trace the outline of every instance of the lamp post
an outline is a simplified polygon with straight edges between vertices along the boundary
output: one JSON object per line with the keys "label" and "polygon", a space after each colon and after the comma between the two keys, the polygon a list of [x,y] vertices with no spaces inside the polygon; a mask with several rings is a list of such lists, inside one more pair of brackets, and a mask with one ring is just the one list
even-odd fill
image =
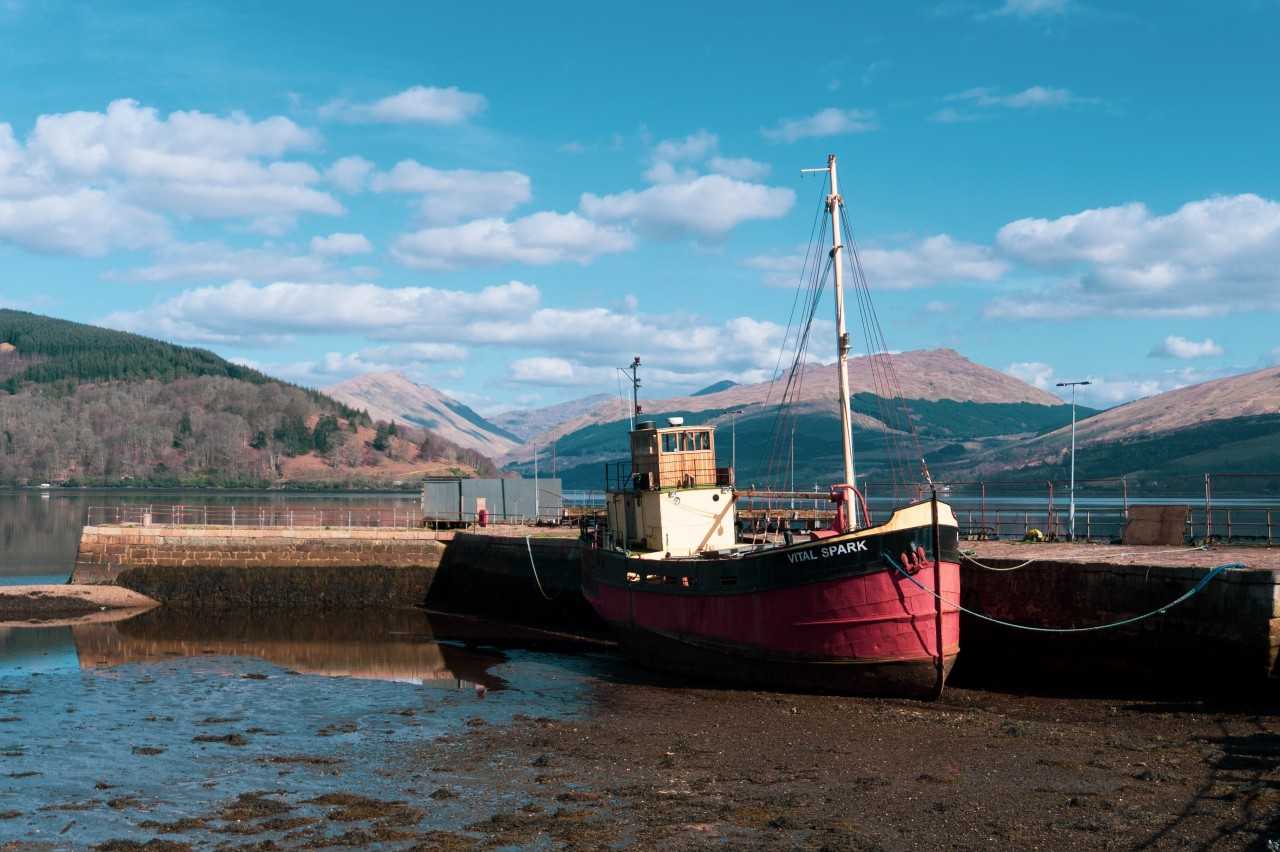
{"label": "lamp post", "polygon": [[736,485],[736,416],[742,413],[742,409],[738,409],[730,412],[731,418],[731,463],[730,467],[733,484]]}
{"label": "lamp post", "polygon": [[1057,382],[1056,387],[1071,387],[1072,422],[1071,431],[1069,506],[1069,538],[1074,542],[1075,524],[1075,465],[1076,443],[1076,392],[1078,387],[1092,384],[1088,379],[1081,381]]}

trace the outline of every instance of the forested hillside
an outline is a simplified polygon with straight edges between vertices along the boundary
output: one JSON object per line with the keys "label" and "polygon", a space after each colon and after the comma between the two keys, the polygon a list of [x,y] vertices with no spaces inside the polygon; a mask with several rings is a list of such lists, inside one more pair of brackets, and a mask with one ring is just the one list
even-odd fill
{"label": "forested hillside", "polygon": [[256,487],[326,483],[376,485],[428,475],[490,473],[495,469],[486,457],[426,431],[373,422],[369,415],[311,390],[286,384],[200,349],[175,346],[147,338],[15,311],[0,311],[0,485],[49,483],[108,485],[204,485]]}

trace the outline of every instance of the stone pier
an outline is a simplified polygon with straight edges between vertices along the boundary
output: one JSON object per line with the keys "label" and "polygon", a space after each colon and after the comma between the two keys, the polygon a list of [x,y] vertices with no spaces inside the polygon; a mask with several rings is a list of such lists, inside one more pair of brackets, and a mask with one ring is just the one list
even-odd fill
{"label": "stone pier", "polygon": [[431,530],[368,528],[251,528],[112,525],[85,527],[71,582],[83,584],[118,584],[170,605],[205,608],[280,607],[324,609],[385,606],[416,606],[425,601],[445,549],[439,534]]}

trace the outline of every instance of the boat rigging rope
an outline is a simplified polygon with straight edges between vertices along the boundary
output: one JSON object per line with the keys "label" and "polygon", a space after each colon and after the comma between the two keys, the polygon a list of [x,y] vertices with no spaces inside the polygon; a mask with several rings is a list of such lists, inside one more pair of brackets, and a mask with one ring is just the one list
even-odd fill
{"label": "boat rigging rope", "polygon": [[1066,628],[1033,626],[1005,621],[964,607],[958,603],[947,599],[921,583],[913,576],[902,568],[888,553],[882,553],[882,557],[903,577],[944,604],[976,618],[1005,627],[1033,632],[1063,634],[1093,632],[1129,625],[1166,612],[1193,597],[1206,587],[1212,580],[1229,569],[1246,569],[1246,564],[1235,562],[1222,564],[1213,568],[1190,589],[1166,605],[1145,613],[1105,624]]}
{"label": "boat rigging rope", "polygon": [[[1182,554],[1207,550],[1207,545],[1150,552],[1140,551],[1132,551],[1127,553],[1107,554],[1109,559],[1115,559],[1133,556],[1149,556],[1171,554]],[[978,567],[995,572],[1008,572],[1022,569],[1035,562],[1044,560],[1044,557],[1034,557],[1014,566],[1006,567],[998,567],[985,564],[975,559],[967,552],[961,551],[962,558]]]}
{"label": "boat rigging rope", "polygon": [[554,601],[553,597],[547,595],[540,581],[532,552],[530,540],[530,536],[526,535],[525,538],[529,561],[536,584],[539,592],[544,599],[548,601]]}

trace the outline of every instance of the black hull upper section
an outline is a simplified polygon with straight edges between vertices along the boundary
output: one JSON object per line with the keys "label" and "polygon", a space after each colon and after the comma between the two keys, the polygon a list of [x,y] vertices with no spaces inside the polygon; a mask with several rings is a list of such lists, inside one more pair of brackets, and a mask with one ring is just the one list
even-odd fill
{"label": "black hull upper section", "polygon": [[[584,547],[584,588],[598,582],[662,594],[682,596],[752,594],[894,569],[884,557],[887,553],[897,564],[913,570],[923,562],[931,564],[933,559],[932,527],[928,525],[858,537],[852,534],[788,546],[764,548],[732,556],[709,558],[635,559],[620,551]],[[941,561],[955,563],[960,559],[957,527],[940,526]],[[637,583],[636,572],[644,573]]]}

